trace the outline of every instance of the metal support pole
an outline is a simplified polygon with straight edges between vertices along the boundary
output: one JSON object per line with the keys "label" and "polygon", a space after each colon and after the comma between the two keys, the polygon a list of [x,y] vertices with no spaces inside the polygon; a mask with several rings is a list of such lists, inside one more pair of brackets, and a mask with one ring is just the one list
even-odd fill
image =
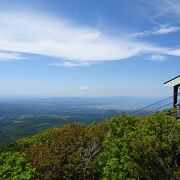
{"label": "metal support pole", "polygon": [[179,120],[180,118],[180,103],[176,105],[177,109],[177,116]]}
{"label": "metal support pole", "polygon": [[175,108],[177,104],[178,94],[178,86],[180,85],[176,85],[175,87],[174,85],[174,89],[173,100],[173,107]]}

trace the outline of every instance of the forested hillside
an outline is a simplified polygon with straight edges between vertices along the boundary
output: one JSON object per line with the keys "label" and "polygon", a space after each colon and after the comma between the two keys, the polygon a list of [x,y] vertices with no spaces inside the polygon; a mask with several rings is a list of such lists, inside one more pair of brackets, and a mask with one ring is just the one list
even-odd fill
{"label": "forested hillside", "polygon": [[152,180],[157,179],[159,180],[180,179],[180,122],[169,116],[165,113],[156,113],[152,115],[144,117],[125,115],[116,116],[109,120],[98,124],[93,123],[86,127],[78,123],[69,124],[64,126],[47,130],[40,134],[30,137],[19,139],[16,142],[5,147],[0,152],[0,180],[11,179],[17,180],[22,179],[42,179],[83,180],[94,179],[121,180],[128,179]]}
{"label": "forested hillside", "polygon": [[136,110],[141,107],[153,102],[157,99],[149,98],[117,97],[95,98],[79,98],[62,97],[60,98],[37,98],[27,99],[29,98],[21,99],[0,99],[0,147],[10,143],[20,138],[37,134],[47,129],[55,127],[65,125],[63,124],[78,122],[87,125],[93,122],[93,121],[100,122],[105,119],[108,119],[119,114],[123,112],[127,113]]}

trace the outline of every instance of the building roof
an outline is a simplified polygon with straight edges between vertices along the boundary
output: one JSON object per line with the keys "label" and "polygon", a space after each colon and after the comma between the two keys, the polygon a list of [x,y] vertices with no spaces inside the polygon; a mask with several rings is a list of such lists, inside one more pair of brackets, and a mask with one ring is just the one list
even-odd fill
{"label": "building roof", "polygon": [[177,76],[174,78],[164,83],[166,85],[164,86],[169,86],[174,87],[172,86],[180,85],[180,75],[178,76]]}

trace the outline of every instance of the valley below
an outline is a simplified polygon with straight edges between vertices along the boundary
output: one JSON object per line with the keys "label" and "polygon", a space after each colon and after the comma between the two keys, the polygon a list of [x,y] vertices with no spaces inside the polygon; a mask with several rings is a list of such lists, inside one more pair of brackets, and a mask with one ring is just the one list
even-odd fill
{"label": "valley below", "polygon": [[121,97],[97,98],[76,98],[71,97],[67,98],[48,98],[10,99],[0,99],[0,146],[13,142],[17,139],[23,137],[30,136],[40,132],[46,129],[64,125],[64,124],[69,123],[78,122],[86,126],[94,122],[99,122],[103,120],[108,119],[121,113],[126,113],[131,112],[148,104],[154,101],[154,99],[137,98]]}

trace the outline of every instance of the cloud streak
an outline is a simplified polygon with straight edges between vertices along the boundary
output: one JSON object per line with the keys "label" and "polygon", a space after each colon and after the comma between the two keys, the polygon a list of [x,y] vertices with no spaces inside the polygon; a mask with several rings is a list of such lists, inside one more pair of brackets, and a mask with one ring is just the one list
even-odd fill
{"label": "cloud streak", "polygon": [[[60,61],[52,65],[61,66],[66,66],[70,67],[85,66],[89,65],[95,62],[103,61],[120,60],[147,53],[158,54],[170,54],[179,56],[178,48],[173,50],[153,45],[149,43],[143,42],[135,38],[128,38],[133,36],[125,34],[117,37],[105,34],[99,30],[93,28],[80,26],[64,19],[50,17],[45,15],[32,13],[28,14],[23,14],[6,12],[0,11],[0,51],[8,51],[8,53],[0,53],[0,60],[19,60],[24,58],[20,53],[29,53],[53,57]],[[150,34],[163,34],[177,31],[180,27],[165,26],[155,30]],[[65,62],[61,62],[63,58]]]}
{"label": "cloud streak", "polygon": [[154,28],[153,30],[149,30],[137,33],[134,34],[135,37],[143,37],[153,35],[162,35],[166,34],[173,33],[180,31],[180,27],[176,26],[171,26],[167,24],[163,24],[165,25],[160,25],[160,27],[158,28]]}
{"label": "cloud streak", "polygon": [[155,54],[153,55],[152,55],[150,59],[154,61],[165,61],[167,59],[166,56],[164,56],[159,54]]}
{"label": "cloud streak", "polygon": [[6,13],[0,13],[0,49],[6,51],[13,51],[21,53],[30,53],[49,56],[63,58],[70,60],[82,61],[94,61],[115,60],[124,59],[135,55],[140,53],[145,47],[143,43],[134,42],[127,39],[121,37],[117,38],[113,38],[105,35],[99,31],[95,29],[84,27],[80,27],[61,19],[55,19],[43,16],[35,15],[10,15]]}
{"label": "cloud streak", "polygon": [[77,67],[88,66],[92,63],[86,62],[74,62],[70,61],[72,62],[68,61],[67,62],[66,61],[62,62],[58,63],[60,62],[56,63],[49,64],[49,65],[53,66],[68,67]]}
{"label": "cloud streak", "polygon": [[89,87],[85,85],[81,85],[80,88],[81,91],[86,91],[90,88]]}
{"label": "cloud streak", "polygon": [[[160,0],[150,1],[144,0],[140,0],[140,2],[142,2],[149,7],[150,6],[154,8],[152,9],[155,9],[157,13],[155,17],[163,16],[167,14],[169,14],[177,16],[179,17],[180,15],[180,1],[178,0]],[[174,16],[172,17],[174,20]]]}
{"label": "cloud streak", "polygon": [[157,3],[159,3],[159,9],[161,9],[164,14],[167,13],[169,13],[174,14],[179,16],[180,14],[180,1],[178,0],[158,0]]}
{"label": "cloud streak", "polygon": [[0,52],[0,61],[12,61],[25,59],[25,57],[21,56],[20,53],[5,52]]}

